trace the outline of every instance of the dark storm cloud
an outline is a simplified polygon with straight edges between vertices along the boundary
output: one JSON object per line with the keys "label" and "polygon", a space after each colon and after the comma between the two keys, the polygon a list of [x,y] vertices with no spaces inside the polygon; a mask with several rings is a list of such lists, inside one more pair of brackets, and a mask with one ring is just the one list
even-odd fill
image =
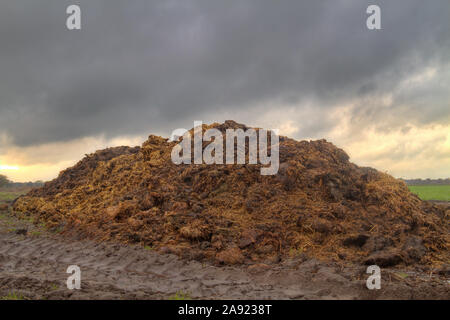
{"label": "dark storm cloud", "polygon": [[[61,141],[98,134],[115,135],[172,130],[185,119],[205,119],[205,115],[253,107],[264,114],[264,102],[273,100],[299,104],[306,99],[314,101],[321,108],[332,108],[335,104],[356,97],[365,99],[382,94],[396,87],[400,81],[427,65],[439,68],[450,61],[449,20],[450,4],[448,0],[356,1],[287,1],[227,1],[223,0],[133,1],[92,0],[86,1],[38,1],[13,0],[0,3],[0,130],[13,138],[14,143],[21,146],[54,141]],[[449,116],[448,96],[444,95],[433,107],[405,115],[417,122],[438,121]],[[69,31],[65,28],[66,6],[80,3],[82,11],[82,31]],[[382,31],[368,31],[365,25],[367,5],[377,3],[382,9]],[[382,121],[376,105],[366,103],[353,116],[362,124],[372,121]],[[402,106],[416,97],[401,96]],[[302,134],[313,134],[317,125]]]}

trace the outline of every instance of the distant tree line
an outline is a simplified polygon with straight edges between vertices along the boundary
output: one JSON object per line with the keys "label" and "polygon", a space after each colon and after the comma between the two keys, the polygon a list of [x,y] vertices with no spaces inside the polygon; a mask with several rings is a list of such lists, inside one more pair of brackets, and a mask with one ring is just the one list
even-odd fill
{"label": "distant tree line", "polygon": [[8,178],[4,175],[0,175],[0,187],[4,187],[6,186],[10,183],[11,183]]}
{"label": "distant tree line", "polygon": [[41,186],[45,183],[43,181],[29,182],[13,182],[8,179],[7,176],[3,175],[0,175],[0,188],[18,188],[27,187],[25,188],[37,187]]}
{"label": "distant tree line", "polygon": [[408,185],[450,185],[450,178],[446,178],[448,179],[400,179],[402,180]]}

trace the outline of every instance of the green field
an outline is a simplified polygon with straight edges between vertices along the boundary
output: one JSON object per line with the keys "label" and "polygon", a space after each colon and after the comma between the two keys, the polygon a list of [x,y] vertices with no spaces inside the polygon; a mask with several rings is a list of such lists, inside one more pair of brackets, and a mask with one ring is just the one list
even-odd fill
{"label": "green field", "polygon": [[4,202],[8,202],[13,200],[20,196],[21,195],[25,193],[23,192],[16,192],[4,191],[0,191],[0,203]]}
{"label": "green field", "polygon": [[446,201],[450,201],[450,185],[423,185],[419,186],[409,186],[409,188],[412,192],[416,194],[423,200],[433,200]]}

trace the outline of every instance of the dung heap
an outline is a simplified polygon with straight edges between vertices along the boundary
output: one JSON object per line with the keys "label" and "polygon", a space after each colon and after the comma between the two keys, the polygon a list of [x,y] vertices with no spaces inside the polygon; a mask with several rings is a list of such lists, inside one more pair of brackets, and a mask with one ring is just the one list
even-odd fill
{"label": "dung heap", "polygon": [[[448,263],[449,211],[421,200],[409,191],[404,183],[374,169],[359,167],[350,162],[347,153],[324,140],[312,141],[297,141],[282,136],[279,141],[280,169],[275,176],[261,176],[260,165],[175,165],[171,160],[171,152],[176,143],[152,134],[142,147],[122,147],[106,149],[87,156],[73,167],[61,172],[58,178],[20,198],[13,204],[18,216],[33,216],[36,222],[63,233],[103,240],[113,240],[128,243],[138,243],[165,252],[175,253],[184,258],[214,261],[219,264],[260,263],[274,263],[289,257],[301,256],[345,263],[375,264],[382,266],[421,264],[438,265]],[[203,127],[203,131],[213,127],[225,133],[226,129],[248,128],[233,121]]]}

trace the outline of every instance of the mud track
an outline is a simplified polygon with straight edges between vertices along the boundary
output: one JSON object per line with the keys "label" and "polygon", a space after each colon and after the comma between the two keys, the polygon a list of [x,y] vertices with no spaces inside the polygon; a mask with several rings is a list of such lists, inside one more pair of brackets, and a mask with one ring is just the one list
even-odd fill
{"label": "mud track", "polygon": [[[367,290],[365,282],[368,276],[363,266],[346,267],[309,260],[300,259],[287,260],[279,264],[230,267],[219,267],[194,261],[179,260],[175,255],[158,253],[141,247],[110,243],[97,243],[89,241],[63,238],[59,235],[47,232],[29,222],[20,221],[4,212],[0,217],[0,297],[5,297],[12,293],[18,294],[26,299],[168,299],[179,291],[187,292],[192,299],[426,299],[450,299],[448,279],[445,272],[419,272],[415,270],[382,270],[382,290]],[[81,290],[68,290],[66,286],[67,277],[66,270],[69,265],[78,265],[81,269]]]}

